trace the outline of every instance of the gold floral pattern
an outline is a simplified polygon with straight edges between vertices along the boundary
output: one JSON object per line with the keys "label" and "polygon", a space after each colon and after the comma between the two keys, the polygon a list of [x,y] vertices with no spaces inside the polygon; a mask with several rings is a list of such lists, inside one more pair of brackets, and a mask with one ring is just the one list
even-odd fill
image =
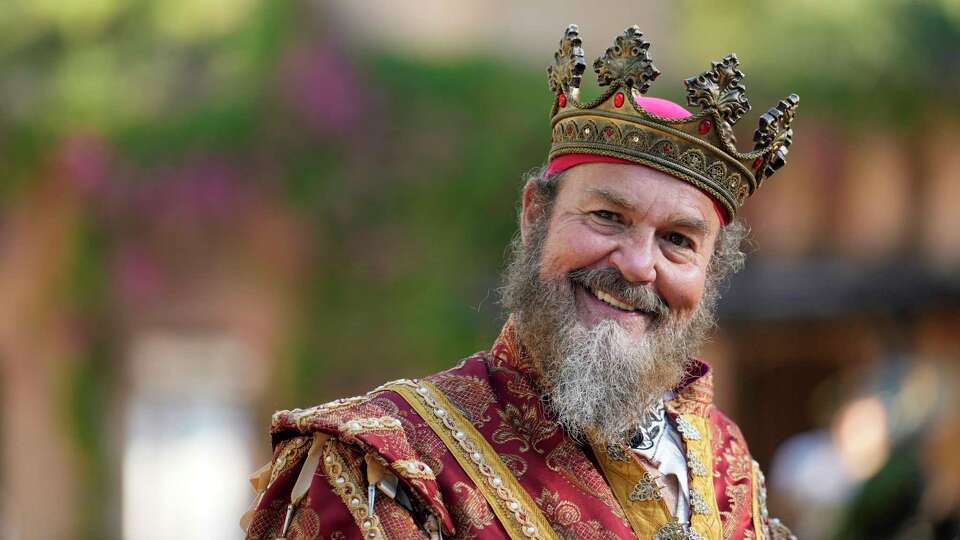
{"label": "gold floral pattern", "polygon": [[309,495],[301,501],[293,515],[291,524],[287,536],[287,540],[313,540],[317,538],[320,532],[320,518],[313,508]]}
{"label": "gold floral pattern", "polygon": [[494,521],[495,515],[483,495],[465,482],[456,482],[452,488],[453,492],[461,496],[455,500],[453,516],[458,530],[456,538],[473,538],[475,531],[486,527]]}
{"label": "gold floral pattern", "polygon": [[561,498],[559,492],[554,491],[544,488],[540,496],[536,500],[537,504],[548,518],[554,523],[562,527],[570,527],[581,520],[581,511],[577,505]]}
{"label": "gold floral pattern", "polygon": [[519,373],[513,372],[512,377],[507,383],[507,390],[515,397],[524,400],[528,400],[539,399],[539,397],[530,385],[521,377]]}
{"label": "gold floral pattern", "polygon": [[492,419],[485,411],[496,401],[492,391],[487,383],[478,377],[474,376],[463,376],[450,372],[445,372],[432,379],[436,387],[453,401],[470,421],[479,429]]}
{"label": "gold floral pattern", "polygon": [[420,458],[437,476],[444,471],[443,458],[447,453],[445,445],[417,415],[410,419],[411,412],[403,412],[400,419],[407,437],[412,447],[416,448],[420,454]]}
{"label": "gold floral pattern", "polygon": [[538,443],[553,435],[559,427],[556,423],[545,420],[540,413],[536,405],[521,405],[517,407],[509,403],[502,410],[496,411],[503,422],[494,430],[492,438],[496,442],[502,444],[513,439],[520,442],[520,452],[527,452],[531,447],[535,451],[542,454],[543,450],[537,447]]}
{"label": "gold floral pattern", "polygon": [[255,512],[246,532],[248,540],[261,540],[266,539],[280,529],[284,516],[286,504],[280,499],[274,499],[262,506]]}
{"label": "gold floral pattern", "polygon": [[507,466],[516,478],[521,478],[529,468],[527,460],[519,455],[513,454],[501,454],[500,456],[502,460]]}
{"label": "gold floral pattern", "polygon": [[382,528],[390,538],[401,538],[405,540],[427,540],[429,534],[421,528],[406,509],[402,507],[389,497],[379,496],[375,502],[375,513],[379,516]]}
{"label": "gold floral pattern", "polygon": [[713,429],[721,439],[727,441],[722,450],[723,461],[726,466],[723,473],[725,480],[724,496],[728,507],[722,513],[724,517],[723,538],[732,538],[738,534],[738,529],[743,529],[743,523],[751,521],[752,507],[751,487],[753,472],[752,461],[741,432],[732,423],[722,422],[713,423]]}
{"label": "gold floral pattern", "polygon": [[582,494],[594,496],[606,507],[612,511],[620,520],[626,520],[625,516],[606,481],[598,470],[575,443],[568,439],[564,439],[559,445],[546,456],[545,462],[548,469],[559,474],[572,486]]}

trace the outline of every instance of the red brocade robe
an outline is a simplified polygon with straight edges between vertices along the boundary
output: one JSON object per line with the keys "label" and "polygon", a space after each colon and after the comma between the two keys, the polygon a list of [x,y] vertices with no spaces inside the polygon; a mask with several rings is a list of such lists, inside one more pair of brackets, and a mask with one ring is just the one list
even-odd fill
{"label": "red brocade robe", "polygon": [[[787,537],[789,532],[767,517],[762,476],[737,426],[712,404],[712,380],[708,366],[699,363],[666,404],[668,416],[684,437],[690,475],[691,536],[681,534],[656,491],[640,489],[653,478],[634,452],[598,449],[572,440],[545,410],[534,388],[537,373],[508,323],[490,351],[475,354],[454,368],[419,380],[390,383],[360,397],[342,399],[312,408],[277,412],[272,420],[273,460],[250,479],[260,494],[243,521],[248,539],[323,540],[373,538],[410,539],[442,538],[485,539],[528,538],[612,539],[647,538],[764,539]],[[368,512],[373,493],[373,514]]]}

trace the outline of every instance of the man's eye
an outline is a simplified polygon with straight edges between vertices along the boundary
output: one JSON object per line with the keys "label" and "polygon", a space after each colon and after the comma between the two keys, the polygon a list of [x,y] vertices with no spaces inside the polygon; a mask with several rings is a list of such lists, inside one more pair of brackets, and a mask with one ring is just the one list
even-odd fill
{"label": "man's eye", "polygon": [[616,223],[620,223],[622,221],[619,214],[612,212],[604,210],[600,210],[592,212],[594,216],[604,221]]}
{"label": "man's eye", "polygon": [[692,243],[690,239],[686,236],[682,234],[675,232],[670,232],[666,237],[669,242],[679,247],[688,248],[692,247]]}

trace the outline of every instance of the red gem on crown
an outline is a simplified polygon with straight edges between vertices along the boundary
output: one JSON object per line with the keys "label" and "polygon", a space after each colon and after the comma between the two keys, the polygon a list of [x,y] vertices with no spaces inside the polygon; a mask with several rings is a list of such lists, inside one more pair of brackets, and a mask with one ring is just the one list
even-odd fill
{"label": "red gem on crown", "polygon": [[698,130],[701,135],[706,135],[712,128],[712,123],[709,119],[705,119],[698,125]]}
{"label": "red gem on crown", "polygon": [[762,158],[758,156],[753,163],[753,169],[759,169],[763,162]]}
{"label": "red gem on crown", "polygon": [[567,100],[565,95],[564,94],[560,94],[557,99],[558,105],[561,108],[566,106]]}
{"label": "red gem on crown", "polygon": [[615,107],[619,108],[623,106],[625,99],[625,95],[621,92],[617,92],[614,97],[614,103]]}

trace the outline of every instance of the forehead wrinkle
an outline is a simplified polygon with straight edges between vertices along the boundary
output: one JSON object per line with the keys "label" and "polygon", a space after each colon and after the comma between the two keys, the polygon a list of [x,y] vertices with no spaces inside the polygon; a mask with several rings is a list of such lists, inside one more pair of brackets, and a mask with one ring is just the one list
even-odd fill
{"label": "forehead wrinkle", "polygon": [[636,210],[636,205],[629,200],[622,194],[607,188],[595,187],[591,187],[586,190],[588,194],[600,197],[610,203],[618,206],[627,210],[634,211]]}

